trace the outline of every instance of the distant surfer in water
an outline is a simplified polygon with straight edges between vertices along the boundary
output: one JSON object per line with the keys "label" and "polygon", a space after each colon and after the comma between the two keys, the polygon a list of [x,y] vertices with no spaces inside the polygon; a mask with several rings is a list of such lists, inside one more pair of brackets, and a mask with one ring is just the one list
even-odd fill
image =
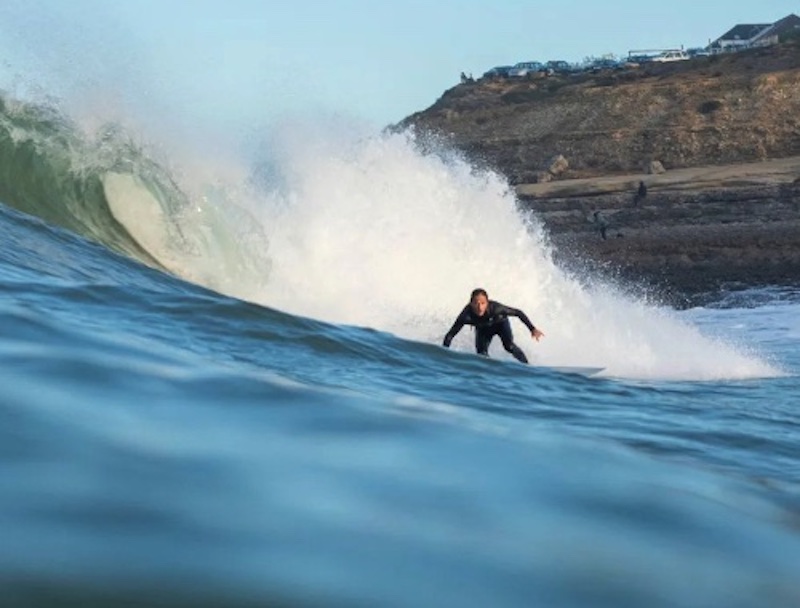
{"label": "distant surfer in water", "polygon": [[478,288],[471,293],[470,302],[461,312],[444,338],[443,346],[449,348],[452,340],[465,325],[471,325],[475,327],[475,345],[476,351],[479,355],[488,356],[489,344],[495,335],[499,335],[505,350],[510,353],[518,360],[524,363],[528,363],[526,355],[514,342],[509,317],[518,317],[526,326],[531,333],[532,338],[538,341],[545,335],[534,326],[525,313],[519,310],[488,299],[487,293],[484,289]]}

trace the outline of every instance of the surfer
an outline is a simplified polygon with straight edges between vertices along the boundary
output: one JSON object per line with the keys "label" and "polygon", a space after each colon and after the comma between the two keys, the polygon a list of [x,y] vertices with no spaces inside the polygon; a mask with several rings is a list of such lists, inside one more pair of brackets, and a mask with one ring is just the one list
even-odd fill
{"label": "surfer", "polygon": [[484,289],[478,288],[471,293],[470,302],[461,312],[444,338],[443,346],[449,348],[452,340],[465,324],[475,326],[475,345],[476,351],[479,355],[488,356],[489,344],[495,335],[499,335],[505,350],[523,363],[528,363],[526,355],[514,342],[509,317],[518,317],[526,326],[531,333],[531,337],[538,342],[544,334],[534,326],[525,313],[520,310],[506,306],[498,302],[489,300],[487,293]]}

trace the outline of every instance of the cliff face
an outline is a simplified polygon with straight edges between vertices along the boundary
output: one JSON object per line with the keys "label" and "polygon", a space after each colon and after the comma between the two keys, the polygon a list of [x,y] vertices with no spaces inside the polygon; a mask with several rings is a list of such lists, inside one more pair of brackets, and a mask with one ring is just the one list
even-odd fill
{"label": "cliff face", "polygon": [[746,165],[676,170],[662,175],[645,177],[649,188],[644,198],[636,196],[636,184],[623,177],[597,184],[595,180],[581,180],[581,186],[567,181],[525,186],[519,189],[520,205],[531,211],[547,226],[555,257],[566,265],[578,268],[586,275],[611,277],[647,287],[675,305],[691,303],[704,294],[713,293],[725,285],[800,285],[800,178],[800,157]]}
{"label": "cliff face", "polygon": [[[666,64],[649,64],[601,73],[505,80],[485,80],[459,85],[446,92],[432,107],[408,118],[399,125],[443,137],[477,162],[500,171],[515,185],[520,207],[536,215],[546,226],[558,260],[591,276],[610,276],[649,290],[680,306],[727,285],[800,284],[800,44],[788,43],[774,47]],[[660,161],[666,173],[646,174],[653,161]],[[554,172],[553,158],[562,154],[569,164],[565,172],[563,160]],[[646,196],[635,196],[640,182],[647,186]]]}
{"label": "cliff face", "polygon": [[477,161],[503,172],[513,184],[536,182],[538,174],[547,168],[554,155],[564,155],[570,166],[562,178],[641,172],[650,161],[659,160],[666,169],[745,162],[800,155],[800,44],[788,43],[768,48],[664,64],[650,64],[590,74],[539,76],[531,79],[481,80],[452,87],[431,107],[404,120],[401,126],[414,126],[417,130],[442,135]]}

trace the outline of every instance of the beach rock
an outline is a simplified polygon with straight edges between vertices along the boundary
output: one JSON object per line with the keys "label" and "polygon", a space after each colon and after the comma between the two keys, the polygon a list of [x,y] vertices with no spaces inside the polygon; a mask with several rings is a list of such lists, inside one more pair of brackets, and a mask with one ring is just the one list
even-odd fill
{"label": "beach rock", "polygon": [[666,170],[661,162],[657,160],[655,160],[648,163],[646,167],[646,173],[651,174],[663,174]]}
{"label": "beach rock", "polygon": [[548,171],[553,177],[558,177],[567,171],[569,167],[569,163],[563,155],[559,154],[552,159],[549,164]]}

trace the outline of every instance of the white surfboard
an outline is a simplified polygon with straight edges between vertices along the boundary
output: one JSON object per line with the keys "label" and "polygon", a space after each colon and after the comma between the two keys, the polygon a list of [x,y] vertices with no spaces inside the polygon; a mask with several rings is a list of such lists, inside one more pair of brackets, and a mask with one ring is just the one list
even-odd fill
{"label": "white surfboard", "polygon": [[569,366],[544,366],[534,365],[534,369],[542,369],[559,373],[570,374],[575,374],[585,376],[592,376],[601,372],[606,368],[599,367],[591,367]]}

